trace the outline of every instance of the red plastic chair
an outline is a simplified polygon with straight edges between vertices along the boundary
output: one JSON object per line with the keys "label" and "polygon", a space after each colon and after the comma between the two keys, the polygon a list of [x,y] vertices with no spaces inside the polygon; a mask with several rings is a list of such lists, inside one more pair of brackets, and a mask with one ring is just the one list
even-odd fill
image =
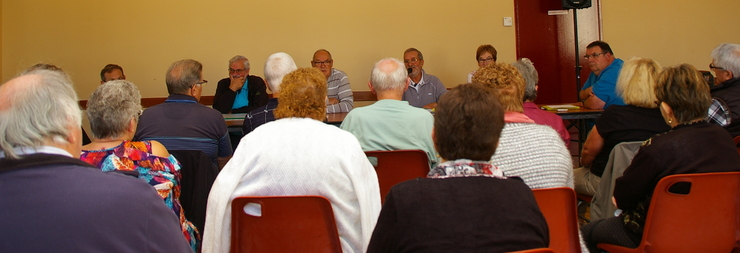
{"label": "red plastic chair", "polygon": [[426,152],[419,150],[397,150],[393,151],[365,151],[367,157],[374,157],[378,160],[375,169],[378,176],[381,200],[384,204],[385,197],[390,191],[391,187],[401,182],[420,177],[425,178],[429,172],[429,162]]}
{"label": "red plastic chair", "polygon": [[[723,172],[719,173],[683,174],[668,176],[660,180],[654,191],[646,219],[642,241],[636,249],[601,243],[597,244],[599,248],[612,252],[731,252],[738,238],[738,206],[740,199],[740,172]],[[690,183],[690,189],[688,194],[673,193],[668,189],[679,183],[683,184]]]}
{"label": "red plastic chair", "polygon": [[554,252],[581,252],[578,228],[578,220],[576,208],[576,195],[573,189],[566,187],[561,187],[557,188],[535,189],[533,193],[540,209],[547,222],[549,230],[550,242],[549,248]]}
{"label": "red plastic chair", "polygon": [[342,252],[334,215],[329,200],[321,196],[272,196],[270,197],[237,197],[232,202],[232,224],[231,253],[265,252]]}

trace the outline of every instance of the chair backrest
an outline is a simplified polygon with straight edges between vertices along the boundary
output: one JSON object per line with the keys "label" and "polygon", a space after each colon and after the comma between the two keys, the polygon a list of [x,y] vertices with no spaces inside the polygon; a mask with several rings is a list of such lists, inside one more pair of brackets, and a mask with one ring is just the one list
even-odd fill
{"label": "chair backrest", "polygon": [[576,195],[573,189],[566,187],[559,187],[557,188],[534,189],[533,193],[540,209],[547,222],[549,230],[550,244],[548,248],[555,252],[580,252],[580,246],[576,206]]}
{"label": "chair backrest", "polygon": [[615,182],[617,178],[621,177],[626,169],[631,163],[634,157],[638,152],[643,142],[644,141],[633,141],[631,142],[622,142],[616,145],[612,150],[600,182],[595,194],[592,199],[590,207],[590,219],[593,220],[606,219],[604,218],[614,217],[614,213],[617,209],[612,200]]}
{"label": "chair backrest", "polygon": [[377,158],[377,164],[374,164],[379,182],[381,201],[384,202],[386,196],[390,191],[391,187],[401,182],[420,177],[426,177],[429,172],[429,161],[425,152],[420,150],[397,150],[393,151],[366,151],[365,153],[368,158]]}
{"label": "chair backrest", "polygon": [[269,197],[237,197],[232,202],[232,222],[231,253],[258,252],[341,252],[341,246],[330,201],[321,196],[271,196]]}
{"label": "chair backrest", "polygon": [[[642,240],[640,247],[644,247],[646,252],[730,252],[735,246],[738,214],[738,204],[740,200],[740,172],[720,172],[716,173],[682,174],[668,176],[660,180],[654,191],[648,212]],[[669,192],[670,187],[681,188],[690,183],[690,188],[688,194],[682,194]]]}
{"label": "chair backrest", "polygon": [[181,167],[180,171],[181,177],[180,183],[181,187],[180,202],[186,218],[194,224],[202,234],[204,228],[208,196],[219,171],[213,164],[207,154],[198,150],[168,150],[180,163]]}

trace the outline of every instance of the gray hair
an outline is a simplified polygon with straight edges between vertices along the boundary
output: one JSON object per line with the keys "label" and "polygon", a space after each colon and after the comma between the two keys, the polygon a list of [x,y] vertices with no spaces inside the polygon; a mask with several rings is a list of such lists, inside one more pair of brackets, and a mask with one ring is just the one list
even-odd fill
{"label": "gray hair", "polygon": [[141,96],[139,91],[133,83],[123,80],[113,80],[100,85],[92,94],[88,100],[87,105],[87,114],[93,134],[94,138],[98,139],[111,138],[117,138],[124,134],[132,117],[136,117],[141,110]]}
{"label": "gray hair", "polygon": [[196,60],[190,59],[185,59],[173,63],[168,69],[166,75],[166,83],[169,94],[187,94],[188,90],[196,83],[200,81],[202,70],[202,64]]}
{"label": "gray hair", "polygon": [[511,64],[517,68],[522,75],[525,81],[525,90],[523,100],[524,101],[528,100],[533,101],[537,98],[537,91],[535,87],[538,83],[539,79],[538,77],[538,73],[531,60],[527,58],[522,58],[515,62]]}
{"label": "gray hair", "polygon": [[406,84],[408,74],[403,63],[399,60],[394,58],[386,58],[377,62],[371,72],[371,76],[370,81],[374,89],[378,92],[393,90],[403,90]]}
{"label": "gray hair", "polygon": [[284,76],[293,71],[297,69],[295,62],[291,56],[286,53],[282,52],[278,52],[273,54],[268,57],[265,63],[264,72],[265,77],[270,89],[273,93],[278,93]]}
{"label": "gray hair", "polygon": [[231,65],[232,64],[239,61],[244,60],[244,68],[246,69],[250,69],[250,63],[248,59],[244,56],[240,55],[236,55],[229,60],[229,69]]}
{"label": "gray hair", "polygon": [[737,77],[740,76],[740,45],[728,43],[724,43],[719,45],[711,51],[711,56],[714,61],[715,65],[733,73],[733,77]]}
{"label": "gray hair", "polygon": [[408,49],[404,51],[404,55],[405,54],[409,52],[417,52],[418,56],[419,61],[420,60],[423,60],[423,55],[418,49],[414,48],[408,48]]}
{"label": "gray hair", "polygon": [[27,72],[7,82],[3,86],[14,81],[23,83],[6,89],[7,94],[0,93],[0,98],[5,101],[0,102],[0,140],[0,147],[7,157],[14,159],[18,158],[14,148],[35,148],[40,147],[51,141],[58,143],[68,143],[66,138],[72,135],[71,128],[79,131],[81,124],[81,113],[78,103],[78,98],[70,80],[63,72],[39,69]]}

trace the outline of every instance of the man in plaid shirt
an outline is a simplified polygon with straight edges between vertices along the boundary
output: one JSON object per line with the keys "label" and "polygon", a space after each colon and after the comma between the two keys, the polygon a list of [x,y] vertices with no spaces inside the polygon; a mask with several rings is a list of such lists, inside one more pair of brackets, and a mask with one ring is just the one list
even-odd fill
{"label": "man in plaid shirt", "polygon": [[709,66],[710,70],[714,72],[715,78],[715,85],[711,89],[711,93],[713,98],[713,102],[708,111],[708,121],[723,126],[734,137],[740,135],[740,77],[737,76],[740,74],[740,45],[736,44],[722,43],[711,52],[712,62]]}

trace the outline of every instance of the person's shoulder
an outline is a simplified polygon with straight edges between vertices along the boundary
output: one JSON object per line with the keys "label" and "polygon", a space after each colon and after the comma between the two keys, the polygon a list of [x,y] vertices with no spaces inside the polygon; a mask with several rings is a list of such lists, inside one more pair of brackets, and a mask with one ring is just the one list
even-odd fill
{"label": "person's shoulder", "polygon": [[336,74],[341,76],[345,76],[345,77],[347,76],[346,72],[343,71],[335,68],[332,68],[332,75]]}
{"label": "person's shoulder", "polygon": [[[253,81],[254,82],[257,84],[261,84],[264,85],[265,83],[263,78],[259,76],[253,75],[249,75],[247,78],[251,85]],[[227,77],[226,79],[228,79]]]}
{"label": "person's shoulder", "polygon": [[230,78],[228,77],[226,78],[221,79],[218,81],[218,85],[221,86],[223,84],[228,84],[226,85],[230,84]]}

